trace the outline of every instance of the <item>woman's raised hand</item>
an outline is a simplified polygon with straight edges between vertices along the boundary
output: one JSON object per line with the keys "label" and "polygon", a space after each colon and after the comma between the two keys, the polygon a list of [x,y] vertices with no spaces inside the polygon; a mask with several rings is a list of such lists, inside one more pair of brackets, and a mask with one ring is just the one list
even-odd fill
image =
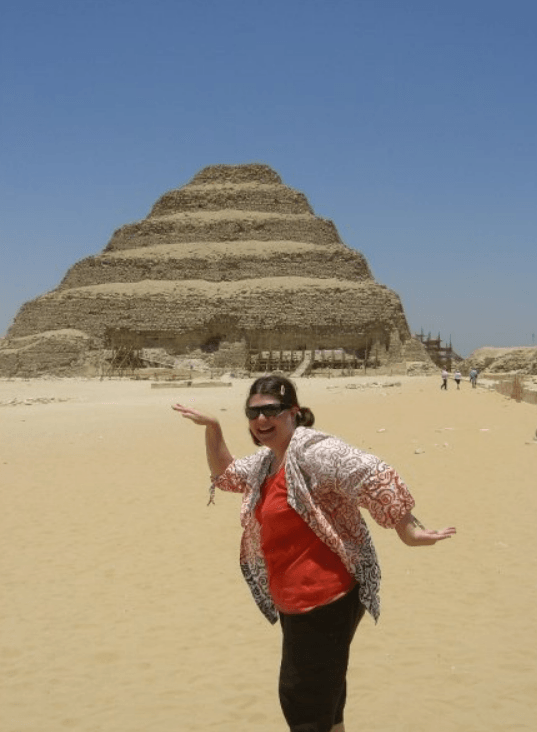
{"label": "woman's raised hand", "polygon": [[217,476],[223,473],[231,462],[233,461],[233,457],[228,449],[223,436],[220,424],[216,418],[203,414],[197,410],[180,404],[176,404],[171,407],[180,413],[183,417],[188,419],[195,423],[206,427],[205,433],[206,451],[209,468],[212,476]]}
{"label": "woman's raised hand", "polygon": [[183,417],[188,419],[199,425],[206,426],[217,424],[219,422],[215,418],[208,415],[203,414],[197,410],[180,404],[172,405],[172,409],[179,412]]}

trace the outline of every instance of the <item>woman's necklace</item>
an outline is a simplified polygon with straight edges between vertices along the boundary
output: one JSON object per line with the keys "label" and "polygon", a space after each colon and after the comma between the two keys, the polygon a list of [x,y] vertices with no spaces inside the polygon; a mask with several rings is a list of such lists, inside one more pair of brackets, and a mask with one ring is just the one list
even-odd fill
{"label": "woman's necklace", "polygon": [[274,454],[271,462],[269,472],[267,477],[272,477],[278,473],[285,462],[286,454],[285,452],[283,456],[279,462]]}

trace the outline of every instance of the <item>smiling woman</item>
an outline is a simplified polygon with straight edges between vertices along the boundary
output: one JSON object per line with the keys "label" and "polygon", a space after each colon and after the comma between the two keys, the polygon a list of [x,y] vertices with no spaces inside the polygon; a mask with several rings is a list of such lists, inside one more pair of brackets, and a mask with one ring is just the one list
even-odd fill
{"label": "smiling woman", "polygon": [[251,437],[262,449],[253,455],[234,461],[216,419],[178,404],[173,407],[185,417],[206,428],[207,459],[213,478],[211,501],[214,497],[214,488],[243,493],[241,522],[244,529],[240,554],[241,569],[258,607],[272,624],[280,621],[283,639],[279,686],[280,705],[291,732],[344,732],[343,716],[346,699],[346,680],[351,641],[366,610],[377,620],[379,616],[380,569],[370,534],[360,510],[365,507],[382,527],[395,528],[400,539],[408,545],[431,545],[456,533],[453,527],[438,531],[426,530],[411,513],[415,501],[395,470],[373,455],[367,454],[331,436],[311,428],[315,420],[310,408],[300,406],[293,383],[284,377],[269,375],[257,379],[250,388],[245,410]]}
{"label": "smiling woman", "polygon": [[[297,406],[289,407],[273,401],[271,396],[255,395],[250,398],[250,406],[246,409],[250,424],[250,433],[255,444],[264,445],[272,449],[278,464],[282,462],[296,425],[295,417],[298,410]],[[254,415],[249,417],[248,413]]]}
{"label": "smiling woman", "polygon": [[[258,379],[252,384],[247,401],[245,412],[250,422],[250,433],[255,445],[265,445],[273,450],[278,464],[283,461],[286,450],[295,428],[299,426],[311,427],[314,423],[314,415],[308,407],[299,407],[296,391],[293,384],[287,379],[276,376],[266,376]],[[283,412],[288,412],[287,419],[279,419]]]}

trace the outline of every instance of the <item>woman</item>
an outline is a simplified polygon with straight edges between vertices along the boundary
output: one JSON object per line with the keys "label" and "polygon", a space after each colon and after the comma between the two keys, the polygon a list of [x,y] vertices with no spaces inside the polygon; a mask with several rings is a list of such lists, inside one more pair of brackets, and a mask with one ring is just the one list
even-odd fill
{"label": "woman", "polygon": [[351,640],[366,609],[377,621],[379,614],[380,569],[369,532],[359,510],[365,507],[381,526],[395,528],[401,540],[411,546],[430,545],[453,536],[455,529],[427,530],[410,514],[415,502],[396,472],[382,461],[324,433],[311,429],[315,419],[310,409],[299,406],[294,384],[284,377],[271,375],[258,378],[251,386],[245,409],[252,440],[263,448],[249,457],[234,460],[227,446],[217,419],[177,404],[173,408],[198,425],[205,426],[207,459],[212,476],[211,502],[214,498],[214,488],[243,493],[241,516],[243,531],[240,556],[241,568],[258,607],[273,624],[280,620],[283,638],[279,686],[280,703],[291,732],[344,732],[343,715],[346,697],[346,677]]}

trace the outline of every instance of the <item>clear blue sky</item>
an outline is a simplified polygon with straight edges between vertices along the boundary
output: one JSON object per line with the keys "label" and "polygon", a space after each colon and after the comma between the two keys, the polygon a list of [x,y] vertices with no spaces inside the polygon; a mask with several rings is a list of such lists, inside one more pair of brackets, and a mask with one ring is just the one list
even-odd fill
{"label": "clear blue sky", "polygon": [[144,217],[160,194],[185,183],[207,164],[264,162],[276,169],[286,184],[305,192],[318,215],[334,220],[344,242],[365,254],[377,280],[399,293],[412,330],[439,333],[463,356],[483,345],[532,345],[537,332],[537,2],[530,0],[227,0],[22,0],[3,4],[0,33],[0,335],[6,331],[22,303],[55,288],[68,268],[81,258],[101,252],[117,227]]}

